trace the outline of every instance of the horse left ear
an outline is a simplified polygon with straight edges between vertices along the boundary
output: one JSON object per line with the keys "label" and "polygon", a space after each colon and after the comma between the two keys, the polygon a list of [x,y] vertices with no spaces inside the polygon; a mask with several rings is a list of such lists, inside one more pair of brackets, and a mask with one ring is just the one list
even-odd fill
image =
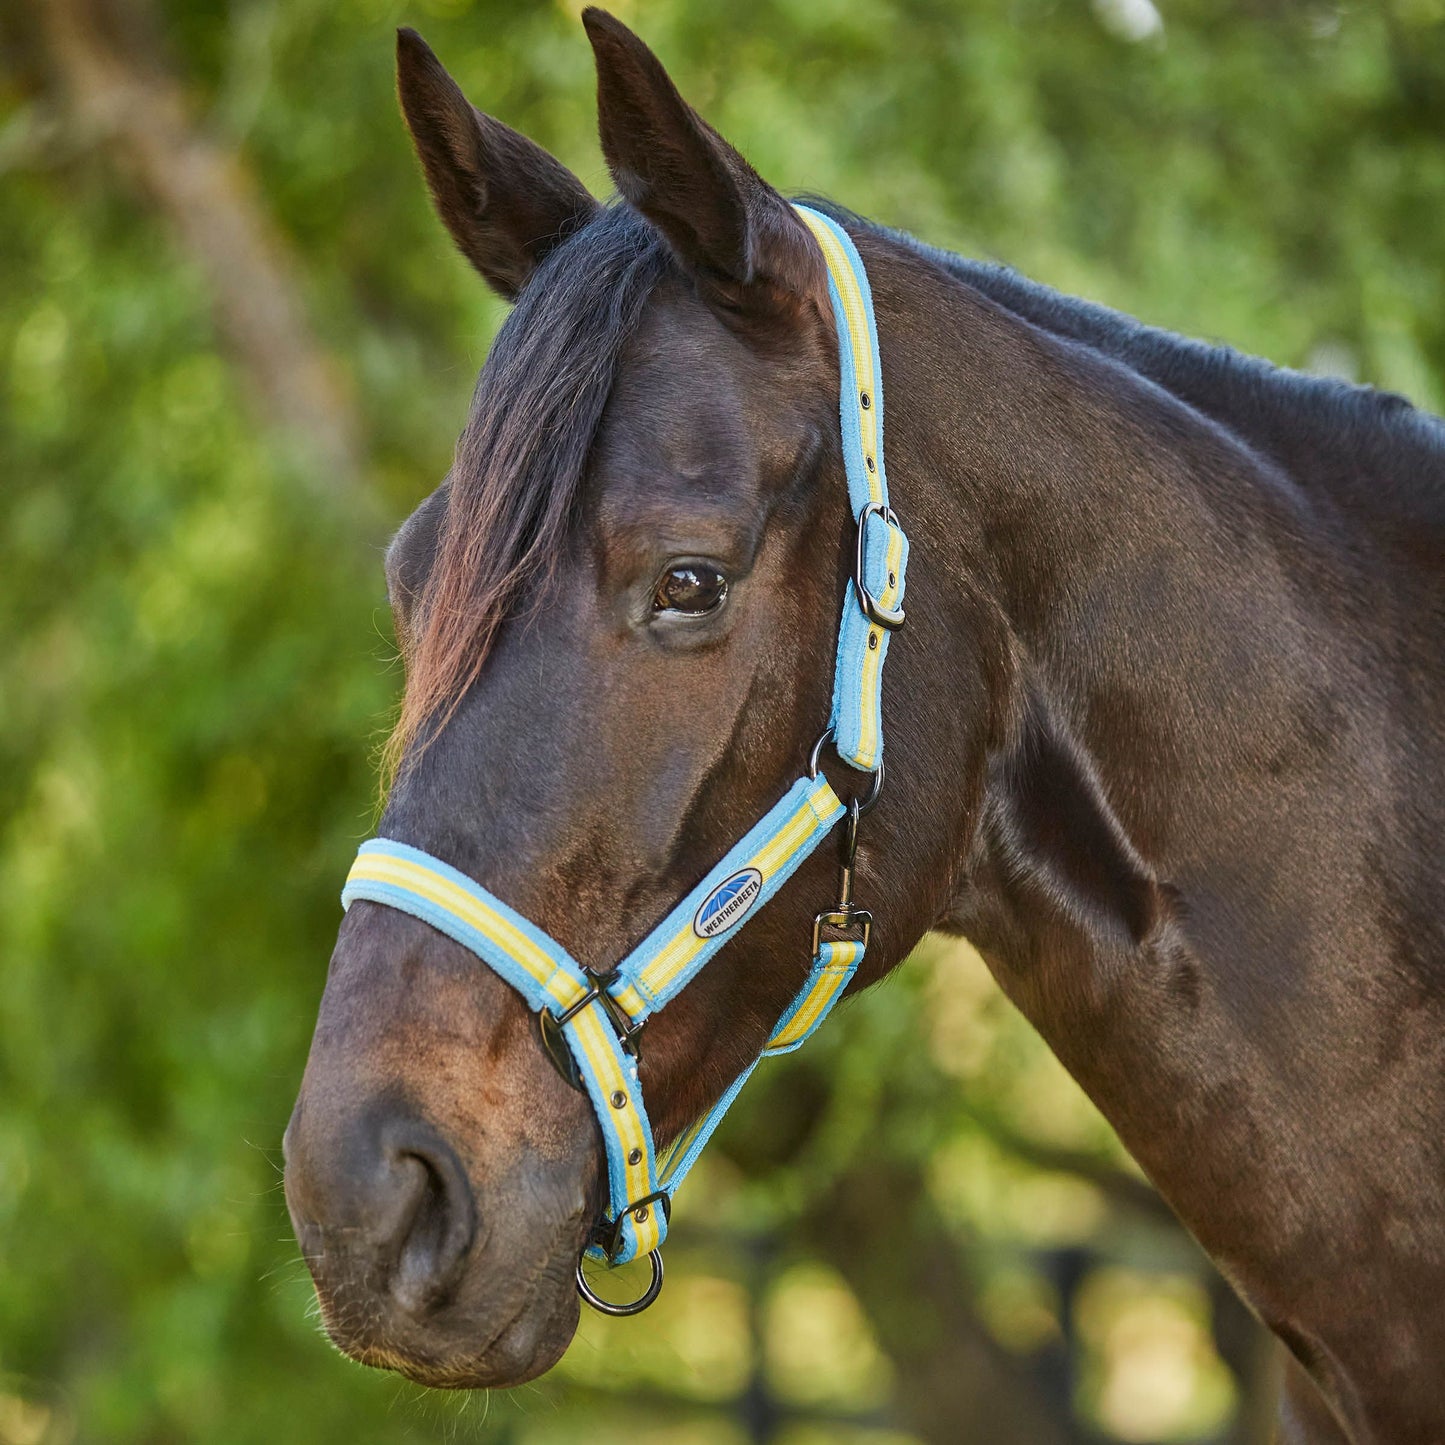
{"label": "horse left ear", "polygon": [[622,196],[660,229],[708,299],[733,312],[762,313],[795,308],[802,299],[814,298],[826,308],[826,273],[820,251],[789,204],[687,104],[654,54],[634,33],[607,12],[591,6],[581,15],[596,56],[600,139],[611,174]]}

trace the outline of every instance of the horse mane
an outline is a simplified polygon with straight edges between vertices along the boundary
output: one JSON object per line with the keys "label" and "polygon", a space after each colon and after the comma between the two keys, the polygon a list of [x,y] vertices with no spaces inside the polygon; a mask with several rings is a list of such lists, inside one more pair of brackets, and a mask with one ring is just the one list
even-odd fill
{"label": "horse mane", "polygon": [[588,453],[613,383],[619,355],[639,323],[647,299],[669,262],[662,235],[628,206],[617,203],[554,249],[525,286],[493,343],[457,446],[436,555],[405,649],[408,678],[400,717],[385,750],[391,773],[421,733],[434,737],[478,676],[504,617],[525,589],[554,567],[575,514]]}

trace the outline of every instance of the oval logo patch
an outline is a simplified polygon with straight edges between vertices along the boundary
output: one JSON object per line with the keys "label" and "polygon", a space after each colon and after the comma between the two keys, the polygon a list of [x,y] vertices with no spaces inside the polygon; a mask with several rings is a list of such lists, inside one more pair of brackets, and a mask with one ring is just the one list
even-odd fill
{"label": "oval logo patch", "polygon": [[717,886],[703,901],[698,908],[693,921],[693,931],[699,938],[710,939],[722,933],[742,918],[761,894],[763,880],[761,873],[755,868],[746,868],[730,876]]}

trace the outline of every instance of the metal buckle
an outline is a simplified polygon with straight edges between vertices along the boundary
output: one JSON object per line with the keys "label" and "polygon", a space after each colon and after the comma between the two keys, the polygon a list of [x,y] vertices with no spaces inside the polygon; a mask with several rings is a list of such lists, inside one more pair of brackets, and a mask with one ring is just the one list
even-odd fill
{"label": "metal buckle", "polygon": [[544,1050],[563,1078],[575,1089],[585,1092],[585,1086],[575,1059],[566,1041],[565,1025],[593,1002],[601,1003],[616,1034],[621,1048],[635,1058],[639,1056],[637,1037],[646,1021],[634,1024],[607,990],[604,984],[613,976],[590,974],[591,982],[583,996],[558,1016],[545,1007],[536,1014]]}
{"label": "metal buckle", "polygon": [[821,934],[823,927],[828,926],[845,932],[855,927],[861,927],[862,933],[861,943],[864,950],[868,947],[873,919],[870,911],[849,904],[820,912],[815,916],[812,939],[812,955],[815,960],[820,951],[822,941]]}
{"label": "metal buckle", "polygon": [[646,1021],[634,1024],[606,987],[616,970],[604,975],[589,975],[592,981],[586,993],[575,1003],[560,1015],[555,1016],[558,1027],[562,1027],[594,1001],[601,1003],[624,1051],[636,1057],[638,1053],[636,1037]]}
{"label": "metal buckle", "polygon": [[902,608],[886,608],[869,591],[865,581],[866,525],[869,515],[878,515],[888,524],[894,527],[901,527],[893,510],[882,503],[870,502],[859,512],[856,522],[855,560],[852,581],[859,606],[869,621],[891,632],[899,629],[905,624],[906,616]]}
{"label": "metal buckle", "polygon": [[614,1259],[620,1246],[622,1228],[628,1216],[632,1216],[635,1224],[645,1223],[647,1207],[655,1203],[661,1210],[665,1222],[670,1224],[671,1196],[664,1190],[658,1190],[627,1205],[614,1220],[603,1219],[593,1226],[591,1242],[601,1247],[610,1261]]}
{"label": "metal buckle", "polygon": [[594,1292],[585,1277],[583,1270],[583,1263],[586,1257],[585,1252],[579,1257],[575,1273],[577,1291],[582,1299],[599,1313],[615,1317],[625,1317],[639,1314],[650,1306],[658,1297],[663,1286],[664,1268],[660,1250],[653,1250],[647,1255],[652,1271],[650,1283],[642,1295],[633,1301],[619,1303],[606,1300]]}
{"label": "metal buckle", "polygon": [[544,1007],[536,1015],[542,1045],[545,1053],[564,1080],[572,1087],[580,1092],[585,1092],[584,1082],[575,1058],[572,1054],[562,1028],[555,1015]]}

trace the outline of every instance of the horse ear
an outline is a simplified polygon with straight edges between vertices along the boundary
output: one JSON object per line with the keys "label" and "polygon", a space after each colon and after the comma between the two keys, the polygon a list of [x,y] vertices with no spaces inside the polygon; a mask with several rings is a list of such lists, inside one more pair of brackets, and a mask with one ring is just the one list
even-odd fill
{"label": "horse ear", "polygon": [[620,194],[664,233],[676,255],[713,301],[739,311],[771,311],[812,296],[826,306],[826,277],[820,252],[789,204],[687,104],[654,54],[636,35],[607,12],[591,6],[581,15],[594,51],[597,64],[600,142]]}
{"label": "horse ear", "polygon": [[512,300],[547,253],[590,219],[600,207],[579,180],[550,154],[519,133],[474,108],[421,36],[405,27],[397,35],[397,79],[399,100],[437,210],[460,250],[498,293]]}

